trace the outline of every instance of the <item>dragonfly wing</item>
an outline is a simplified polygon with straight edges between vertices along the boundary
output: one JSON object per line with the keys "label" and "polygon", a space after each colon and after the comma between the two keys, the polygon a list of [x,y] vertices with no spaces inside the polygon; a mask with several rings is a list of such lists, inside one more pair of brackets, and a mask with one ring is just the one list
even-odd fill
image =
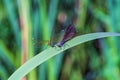
{"label": "dragonfly wing", "polygon": [[64,43],[71,39],[72,38],[73,38],[76,33],[76,30],[74,26],[73,25],[69,25],[66,29],[64,35],[62,39],[57,45],[60,47],[63,45],[64,45]]}
{"label": "dragonfly wing", "polygon": [[69,25],[65,31],[64,35],[62,39],[62,41],[67,41],[73,37],[74,37],[75,33],[76,35],[76,30],[74,26],[73,25]]}
{"label": "dragonfly wing", "polygon": [[55,31],[52,31],[51,37],[50,40],[50,46],[54,47],[55,45],[56,44],[61,41],[63,36],[65,32],[65,30],[61,30],[60,32],[59,30],[59,33]]}

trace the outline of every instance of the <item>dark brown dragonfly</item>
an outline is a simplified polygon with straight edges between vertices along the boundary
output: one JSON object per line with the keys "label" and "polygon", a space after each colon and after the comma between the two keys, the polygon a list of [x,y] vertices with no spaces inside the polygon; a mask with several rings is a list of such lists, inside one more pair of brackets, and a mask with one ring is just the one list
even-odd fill
{"label": "dark brown dragonfly", "polygon": [[[56,46],[58,46],[58,47],[62,47],[66,42],[73,38],[75,35],[76,34],[76,29],[75,26],[73,24],[68,25],[67,28],[65,30],[61,40],[56,45]],[[52,42],[50,42],[50,44],[51,46],[54,47],[55,45],[52,44]],[[50,40],[51,41],[51,40]],[[52,45],[51,45],[52,44]]]}

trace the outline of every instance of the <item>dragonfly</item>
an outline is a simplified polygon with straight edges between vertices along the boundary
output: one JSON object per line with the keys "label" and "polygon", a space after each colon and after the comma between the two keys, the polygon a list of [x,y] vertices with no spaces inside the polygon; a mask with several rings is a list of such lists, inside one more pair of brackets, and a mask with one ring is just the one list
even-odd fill
{"label": "dragonfly", "polygon": [[73,24],[69,24],[65,30],[61,40],[55,45],[54,46],[54,42],[53,44],[51,39],[50,41],[50,45],[53,47],[58,46],[56,47],[62,48],[60,47],[64,46],[64,44],[75,36],[77,32],[75,26]]}

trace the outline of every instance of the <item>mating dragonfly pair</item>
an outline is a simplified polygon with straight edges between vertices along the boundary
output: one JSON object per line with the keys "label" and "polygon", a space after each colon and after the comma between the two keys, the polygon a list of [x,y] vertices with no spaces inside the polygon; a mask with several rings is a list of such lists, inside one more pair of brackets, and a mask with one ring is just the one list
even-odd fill
{"label": "mating dragonfly pair", "polygon": [[74,37],[77,32],[75,26],[73,24],[69,24],[71,25],[68,25],[64,32],[63,36],[62,37],[61,41],[56,44],[53,44],[51,39],[49,44],[51,47],[55,47],[56,49],[56,47],[60,48],[64,46],[65,47],[66,46],[70,46],[66,44],[65,43]]}

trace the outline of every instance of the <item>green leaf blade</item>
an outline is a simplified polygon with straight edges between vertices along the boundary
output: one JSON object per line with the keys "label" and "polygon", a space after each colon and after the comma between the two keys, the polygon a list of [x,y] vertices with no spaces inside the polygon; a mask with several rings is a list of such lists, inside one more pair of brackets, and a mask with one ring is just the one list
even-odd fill
{"label": "green leaf blade", "polygon": [[16,80],[16,78],[19,80],[23,79],[21,78],[23,77],[36,67],[52,57],[70,48],[80,44],[88,41],[97,39],[106,37],[115,36],[120,36],[120,33],[106,32],[101,32],[97,33],[92,33],[79,36],[76,37],[66,43],[67,44],[70,46],[67,46],[63,49],[57,50],[53,47],[51,47],[43,51],[29,60],[25,63],[11,75],[8,80]]}

